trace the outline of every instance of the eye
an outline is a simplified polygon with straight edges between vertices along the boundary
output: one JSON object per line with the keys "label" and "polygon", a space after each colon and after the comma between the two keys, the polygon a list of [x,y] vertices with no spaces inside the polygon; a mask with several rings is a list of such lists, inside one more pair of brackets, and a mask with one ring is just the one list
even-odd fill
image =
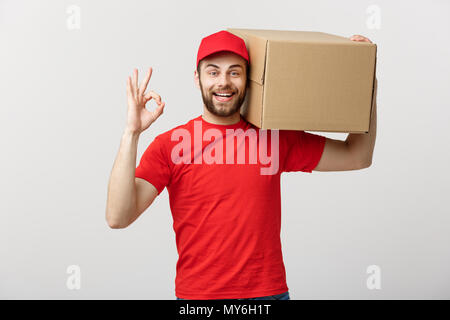
{"label": "eye", "polygon": [[230,72],[236,76],[239,76],[239,72],[235,71]]}
{"label": "eye", "polygon": [[216,71],[210,71],[209,74],[211,75],[215,75],[216,73]]}

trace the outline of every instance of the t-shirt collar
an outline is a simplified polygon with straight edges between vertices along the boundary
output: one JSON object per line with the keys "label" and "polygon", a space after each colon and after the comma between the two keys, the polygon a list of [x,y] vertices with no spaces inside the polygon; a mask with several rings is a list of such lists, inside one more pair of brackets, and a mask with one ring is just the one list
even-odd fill
{"label": "t-shirt collar", "polygon": [[200,116],[195,119],[197,120],[201,120],[202,122],[202,126],[211,127],[211,128],[226,129],[243,128],[245,125],[246,120],[242,116],[241,114],[240,119],[240,121],[234,124],[225,125],[221,124],[216,124],[205,121],[202,116],[201,114]]}

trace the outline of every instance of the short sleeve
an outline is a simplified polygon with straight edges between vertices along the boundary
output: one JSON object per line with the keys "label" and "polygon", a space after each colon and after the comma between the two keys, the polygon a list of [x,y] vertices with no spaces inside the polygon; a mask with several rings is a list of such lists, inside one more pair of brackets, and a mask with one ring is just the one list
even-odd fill
{"label": "short sleeve", "polygon": [[280,144],[284,149],[282,153],[283,157],[284,155],[282,172],[301,171],[311,173],[315,168],[319,162],[325,146],[326,137],[302,131],[288,130],[280,130]]}
{"label": "short sleeve", "polygon": [[140,162],[135,171],[135,177],[141,178],[151,183],[158,191],[158,196],[170,182],[171,172],[162,140],[157,136],[146,149],[141,158]]}

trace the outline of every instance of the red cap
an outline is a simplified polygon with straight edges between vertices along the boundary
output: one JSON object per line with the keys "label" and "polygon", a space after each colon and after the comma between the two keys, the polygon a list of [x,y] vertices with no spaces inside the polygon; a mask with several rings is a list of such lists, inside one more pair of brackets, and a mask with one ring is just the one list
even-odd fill
{"label": "red cap", "polygon": [[202,39],[201,43],[198,50],[197,59],[197,68],[200,61],[207,56],[220,51],[229,51],[237,54],[244,58],[249,64],[249,57],[247,49],[245,43],[243,39],[227,31],[223,30],[216,33],[210,35]]}

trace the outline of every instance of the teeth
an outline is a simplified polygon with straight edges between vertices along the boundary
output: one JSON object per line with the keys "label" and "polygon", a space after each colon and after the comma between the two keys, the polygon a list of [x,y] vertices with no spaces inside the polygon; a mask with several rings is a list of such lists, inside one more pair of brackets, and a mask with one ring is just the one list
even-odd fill
{"label": "teeth", "polygon": [[229,97],[233,94],[228,94],[216,93],[216,95],[227,97]]}

